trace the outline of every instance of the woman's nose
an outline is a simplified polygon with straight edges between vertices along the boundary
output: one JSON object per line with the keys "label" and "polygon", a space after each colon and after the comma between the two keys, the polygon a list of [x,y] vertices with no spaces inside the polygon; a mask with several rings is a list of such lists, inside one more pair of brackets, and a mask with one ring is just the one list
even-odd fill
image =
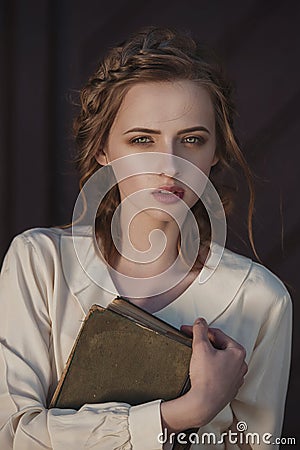
{"label": "woman's nose", "polygon": [[160,172],[170,177],[174,177],[179,174],[179,168],[178,159],[175,153],[175,146],[173,145],[163,147],[158,155],[157,154],[159,164],[158,164]]}

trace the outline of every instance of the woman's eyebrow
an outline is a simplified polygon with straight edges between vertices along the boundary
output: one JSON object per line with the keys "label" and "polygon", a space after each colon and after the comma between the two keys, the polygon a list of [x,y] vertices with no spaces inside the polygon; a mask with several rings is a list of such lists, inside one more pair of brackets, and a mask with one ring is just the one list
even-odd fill
{"label": "woman's eyebrow", "polygon": [[208,133],[209,135],[210,133],[210,132],[206,127],[202,126],[196,126],[194,127],[193,127],[185,129],[182,130],[177,133],[178,135],[191,132],[198,131],[204,131]]}
{"label": "woman's eyebrow", "polygon": [[[155,134],[161,134],[161,131],[152,129],[136,127],[126,131],[122,134],[127,134],[133,132],[141,132]],[[204,131],[210,134],[210,132],[206,127],[202,126],[197,126],[193,127],[185,129],[178,131],[178,135],[191,132],[198,131]]]}
{"label": "woman's eyebrow", "polygon": [[128,130],[122,134],[126,134],[132,132],[142,132],[156,134],[161,134],[161,131],[157,130],[150,129],[146,128],[142,128],[138,127],[137,128],[133,128],[129,130]]}

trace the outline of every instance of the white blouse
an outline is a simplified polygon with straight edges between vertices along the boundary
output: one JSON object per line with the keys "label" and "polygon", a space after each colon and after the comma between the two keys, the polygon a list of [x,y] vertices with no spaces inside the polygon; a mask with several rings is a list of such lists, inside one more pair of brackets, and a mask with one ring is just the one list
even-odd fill
{"label": "white blouse", "polygon": [[[59,379],[83,320],[91,305],[95,303],[106,306],[117,294],[105,265],[92,250],[92,239],[84,234],[72,237],[69,230],[46,228],[26,231],[14,239],[3,263],[0,283],[0,448],[22,450],[52,449],[59,450],[75,449],[112,450],[154,450],[163,449],[158,437],[161,432],[160,399],[133,407],[125,403],[86,404],[79,411],[46,407]],[[178,328],[183,324],[192,324],[197,316],[205,317],[210,326],[219,328],[243,345],[247,351],[246,361],[249,367],[244,383],[235,399],[229,404],[206,426],[198,430],[199,441],[194,440],[193,449],[212,449],[207,440],[202,445],[203,433],[212,433],[220,443],[214,443],[215,448],[238,449],[239,445],[229,442],[221,443],[223,433],[228,431],[234,419],[246,423],[247,429],[244,433],[258,433],[259,443],[249,440],[252,449],[271,448],[262,438],[274,443],[281,433],[290,362],[291,328],[291,299],[282,282],[266,268],[226,249],[219,265],[208,281],[200,284],[198,278],[173,302],[154,314]],[[74,252],[73,239],[85,255],[85,265],[96,272],[112,290],[100,288],[80,265]]]}

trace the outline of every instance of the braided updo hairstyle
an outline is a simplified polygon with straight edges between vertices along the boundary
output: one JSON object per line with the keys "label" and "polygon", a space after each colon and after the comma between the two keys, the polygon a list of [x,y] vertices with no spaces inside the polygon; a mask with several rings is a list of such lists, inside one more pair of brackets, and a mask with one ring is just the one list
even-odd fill
{"label": "braided updo hairstyle", "polygon": [[[80,187],[101,167],[96,160],[96,155],[99,150],[104,148],[117,113],[128,90],[137,83],[185,80],[193,80],[209,91],[215,113],[218,164],[212,168],[210,177],[221,198],[226,214],[230,212],[232,205],[232,196],[222,184],[218,184],[214,177],[236,165],[240,166],[246,178],[250,192],[248,212],[248,235],[253,250],[256,255],[253,241],[252,222],[254,203],[254,192],[251,172],[239,147],[233,128],[234,105],[232,99],[232,89],[225,77],[221,68],[206,50],[189,35],[166,28],[149,27],[137,33],[120,45],[111,49],[81,92],[81,111],[74,123],[76,142],[79,150],[78,163],[81,177]],[[116,253],[110,234],[111,217],[121,200],[117,184],[109,192],[99,206],[96,221],[96,233],[101,246],[101,251],[107,261],[111,262]],[[210,225],[208,216],[200,200],[191,208],[198,224],[202,242],[210,240]]]}

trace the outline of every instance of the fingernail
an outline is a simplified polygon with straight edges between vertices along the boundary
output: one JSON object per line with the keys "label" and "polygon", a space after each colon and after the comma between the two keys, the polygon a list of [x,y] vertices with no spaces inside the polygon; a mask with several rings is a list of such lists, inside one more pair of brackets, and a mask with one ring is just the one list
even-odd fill
{"label": "fingernail", "polygon": [[206,320],[203,318],[198,318],[195,322],[196,324],[200,324],[205,325],[207,324]]}

